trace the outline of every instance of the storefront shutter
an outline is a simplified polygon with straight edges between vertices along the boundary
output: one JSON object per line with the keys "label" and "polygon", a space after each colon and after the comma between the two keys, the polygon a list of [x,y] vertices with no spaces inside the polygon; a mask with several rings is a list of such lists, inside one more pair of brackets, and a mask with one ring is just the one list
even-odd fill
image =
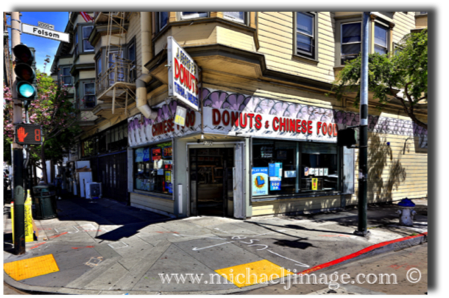
{"label": "storefront shutter", "polygon": [[343,159],[342,188],[342,194],[353,194],[354,192],[354,174],[355,170],[354,165],[355,165],[354,156],[355,156],[354,149],[349,149],[344,146],[343,147]]}

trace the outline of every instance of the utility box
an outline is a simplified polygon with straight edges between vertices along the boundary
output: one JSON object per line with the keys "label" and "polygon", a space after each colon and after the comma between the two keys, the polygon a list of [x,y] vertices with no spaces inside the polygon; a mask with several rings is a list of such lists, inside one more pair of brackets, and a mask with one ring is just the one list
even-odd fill
{"label": "utility box", "polygon": [[102,197],[102,192],[101,183],[95,182],[90,182],[86,183],[86,199],[97,199]]}

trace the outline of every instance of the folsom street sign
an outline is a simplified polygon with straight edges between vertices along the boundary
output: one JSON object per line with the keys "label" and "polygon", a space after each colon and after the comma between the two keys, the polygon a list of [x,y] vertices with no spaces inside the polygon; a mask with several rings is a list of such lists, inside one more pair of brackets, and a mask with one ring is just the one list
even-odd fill
{"label": "folsom street sign", "polygon": [[175,40],[172,36],[167,36],[167,59],[169,68],[168,71],[168,78],[169,82],[168,87],[168,96],[177,99],[197,112],[199,109],[199,96],[200,92],[199,79],[199,67],[187,53]]}
{"label": "folsom street sign", "polygon": [[22,23],[22,33],[24,33],[38,36],[54,40],[58,40],[63,42],[70,43],[70,35],[67,33],[62,32],[53,30],[46,29],[41,27]]}

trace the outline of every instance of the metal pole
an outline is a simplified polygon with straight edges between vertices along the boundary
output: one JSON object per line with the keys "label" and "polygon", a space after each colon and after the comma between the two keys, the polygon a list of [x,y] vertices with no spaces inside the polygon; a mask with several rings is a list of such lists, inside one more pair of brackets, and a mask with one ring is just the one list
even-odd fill
{"label": "metal pole", "polygon": [[370,235],[367,229],[367,161],[368,163],[367,156],[368,130],[367,122],[368,124],[368,64],[369,42],[369,26],[370,12],[363,12],[362,35],[362,46],[361,83],[360,110],[360,133],[359,156],[358,195],[358,229],[353,233],[357,235],[364,236]]}
{"label": "metal pole", "polygon": [[[24,204],[25,196],[24,192],[23,167],[23,150],[22,146],[16,143],[14,137],[13,144],[13,159],[14,177],[13,181],[14,193],[14,237],[13,241],[15,254],[20,255],[25,253],[25,227]],[[21,43],[21,37],[20,35],[21,31],[20,12],[11,12],[11,31],[12,39],[11,37],[12,48]],[[12,92],[14,104],[13,109],[13,123],[18,124],[22,123],[22,105],[21,101],[17,99],[17,93],[15,88],[16,78],[14,74],[12,74],[13,83],[12,88]],[[14,53],[12,53],[13,57],[15,61]]]}

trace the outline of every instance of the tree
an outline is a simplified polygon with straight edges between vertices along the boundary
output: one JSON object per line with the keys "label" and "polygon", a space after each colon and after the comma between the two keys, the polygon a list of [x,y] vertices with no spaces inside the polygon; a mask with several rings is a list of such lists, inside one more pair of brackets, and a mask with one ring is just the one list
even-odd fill
{"label": "tree", "polygon": [[[427,104],[427,76],[428,72],[427,63],[427,30],[422,30],[421,32],[411,33],[405,36],[401,41],[396,51],[393,56],[382,55],[375,53],[369,55],[369,77],[368,82],[369,91],[373,93],[374,99],[379,99],[379,108],[381,108],[389,102],[395,101],[400,103],[407,115],[411,118],[413,122],[427,130],[427,124],[416,118],[415,112]],[[360,97],[360,87],[358,87],[361,74],[361,55],[359,57],[349,62],[339,74],[333,86],[337,98],[340,99],[347,93],[357,91],[355,104],[358,104]]]}
{"label": "tree", "polygon": [[[41,164],[41,168],[44,176],[44,180],[47,181],[46,173],[47,175],[45,160],[49,159],[55,162],[61,161],[63,156],[64,151],[73,146],[75,137],[82,131],[77,123],[77,117],[76,110],[72,103],[67,96],[68,94],[67,88],[63,85],[59,86],[47,74],[38,72],[36,75],[37,94],[37,98],[29,104],[29,123],[42,125],[42,146],[28,146],[28,152],[30,155],[30,162],[35,165]],[[12,143],[14,135],[13,114],[13,103],[11,90],[4,85],[4,137],[8,143]],[[22,116],[25,123],[25,111]]]}

